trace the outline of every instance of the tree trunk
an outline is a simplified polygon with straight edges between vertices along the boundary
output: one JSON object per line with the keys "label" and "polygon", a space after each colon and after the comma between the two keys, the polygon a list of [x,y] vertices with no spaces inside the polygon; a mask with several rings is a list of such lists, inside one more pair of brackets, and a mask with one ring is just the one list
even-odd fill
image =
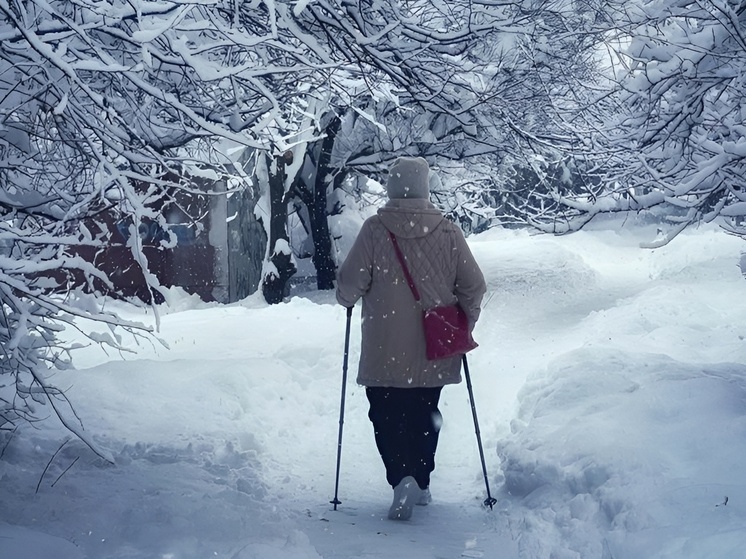
{"label": "tree trunk", "polygon": [[326,135],[322,143],[317,166],[312,202],[308,207],[314,248],[313,261],[317,274],[317,289],[322,290],[334,289],[334,282],[336,275],[336,267],[331,254],[332,248],[331,236],[328,223],[327,200],[327,194],[328,186],[326,181],[331,171],[329,164],[334,143],[341,124],[341,119],[335,115],[326,127]]}
{"label": "tree trunk", "polygon": [[269,182],[270,202],[270,215],[269,268],[266,272],[262,284],[262,292],[268,304],[279,304],[289,293],[289,280],[297,271],[293,261],[286,227],[287,221],[287,202],[285,196],[285,169],[286,163],[292,163],[292,152],[286,152],[284,155],[276,158],[276,169],[273,173],[270,157],[266,155]]}

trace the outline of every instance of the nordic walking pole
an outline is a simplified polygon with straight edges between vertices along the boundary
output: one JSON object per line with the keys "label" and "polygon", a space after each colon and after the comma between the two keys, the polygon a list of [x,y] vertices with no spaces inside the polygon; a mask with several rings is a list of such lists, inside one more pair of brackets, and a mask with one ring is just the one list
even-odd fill
{"label": "nordic walking pole", "polygon": [[346,388],[348,365],[349,347],[351,324],[351,320],[353,307],[348,307],[347,312],[346,329],[344,347],[343,368],[341,397],[339,427],[337,451],[335,490],[334,498],[330,503],[334,505],[334,510],[337,511],[337,505],[341,504],[338,498],[339,481],[341,460],[342,440],[343,432],[345,401]]}
{"label": "nordic walking pole", "polygon": [[464,373],[470,400],[478,446],[487,494],[487,499],[482,503],[486,506],[489,506],[492,511],[493,505],[497,503],[497,500],[491,496],[488,478],[480,432],[476,410],[466,354],[463,354],[462,358],[464,369]]}

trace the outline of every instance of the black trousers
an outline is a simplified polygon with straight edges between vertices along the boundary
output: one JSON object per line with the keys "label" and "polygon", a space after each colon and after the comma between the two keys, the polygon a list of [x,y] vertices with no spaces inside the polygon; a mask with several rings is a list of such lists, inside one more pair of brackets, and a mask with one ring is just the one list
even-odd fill
{"label": "black trousers", "polygon": [[405,388],[367,387],[366,392],[370,405],[369,417],[373,425],[376,443],[386,469],[387,482],[394,488],[405,476],[413,476],[421,489],[428,488],[430,481],[430,474],[435,468],[435,456],[442,417],[438,409],[438,404],[442,387],[428,388]]}

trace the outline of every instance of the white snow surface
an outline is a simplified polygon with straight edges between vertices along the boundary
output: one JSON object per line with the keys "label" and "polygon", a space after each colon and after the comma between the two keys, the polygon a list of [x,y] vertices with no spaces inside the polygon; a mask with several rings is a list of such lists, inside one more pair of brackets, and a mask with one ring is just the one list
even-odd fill
{"label": "white snow surface", "polygon": [[[345,315],[330,293],[310,293],[272,307],[255,295],[235,305],[204,304],[175,292],[161,311],[160,335],[169,346],[139,343],[134,355],[105,354],[97,345],[75,351],[77,369],[56,373],[52,381],[65,389],[90,437],[116,460],[109,465],[71,437],[53,419],[0,437],[0,558],[5,559],[120,559],[549,558],[740,558],[746,546],[746,332],[746,284],[738,265],[744,242],[711,226],[685,232],[669,245],[652,251],[638,246],[656,234],[654,229],[611,223],[565,237],[536,236],[524,231],[492,230],[469,240],[490,288],[475,335],[480,347],[468,356],[491,490],[498,502],[493,511],[481,506],[486,496],[466,384],[445,387],[442,399],[444,422],[432,483],[433,503],[416,509],[411,522],[386,520],[391,494],[374,444],[364,391],[354,383],[360,342],[359,306],[353,316],[338,508],[333,510]],[[122,305],[126,318],[152,322],[153,316]]]}

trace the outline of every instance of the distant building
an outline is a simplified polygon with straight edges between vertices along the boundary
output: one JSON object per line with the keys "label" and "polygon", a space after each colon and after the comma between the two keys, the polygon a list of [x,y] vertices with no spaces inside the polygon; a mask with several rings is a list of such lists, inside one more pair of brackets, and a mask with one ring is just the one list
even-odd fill
{"label": "distant building", "polygon": [[[264,228],[254,215],[255,196],[249,188],[226,195],[216,194],[178,196],[176,203],[163,208],[170,231],[178,238],[174,248],[165,248],[162,243],[170,237],[157,222],[141,223],[138,228],[149,270],[165,287],[178,286],[204,300],[225,303],[237,301],[253,293],[258,289],[266,247],[266,234]],[[124,297],[137,297],[149,303],[151,297],[144,276],[129,247],[130,225],[127,220],[110,214],[101,219],[110,230],[110,244],[105,248],[78,247],[76,252],[105,272],[114,286],[114,292]],[[224,185],[210,183],[209,188],[212,192],[224,190]],[[96,289],[103,290],[105,286],[95,285]],[[156,293],[156,303],[162,298]]]}

